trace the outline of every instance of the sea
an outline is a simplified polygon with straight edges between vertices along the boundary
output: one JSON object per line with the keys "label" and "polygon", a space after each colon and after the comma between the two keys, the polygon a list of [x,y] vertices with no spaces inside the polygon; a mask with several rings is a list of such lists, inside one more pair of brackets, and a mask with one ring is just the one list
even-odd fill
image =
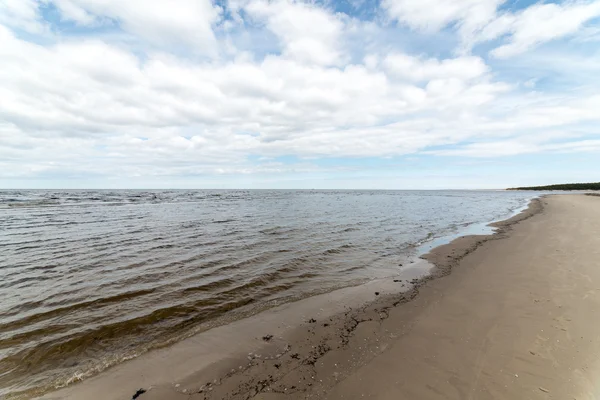
{"label": "sea", "polygon": [[243,318],[287,302],[384,277],[397,275],[430,244],[439,244],[464,233],[475,233],[489,222],[505,219],[524,208],[536,193],[512,191],[369,191],[311,190],[0,190],[0,398],[27,399],[85,379],[155,348],[167,346],[199,332]]}

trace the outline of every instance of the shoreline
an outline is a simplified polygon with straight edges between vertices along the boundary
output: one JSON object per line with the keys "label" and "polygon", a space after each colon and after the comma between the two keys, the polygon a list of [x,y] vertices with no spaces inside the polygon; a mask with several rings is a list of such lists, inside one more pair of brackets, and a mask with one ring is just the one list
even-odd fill
{"label": "shoreline", "polygon": [[[247,382],[239,393],[261,392],[266,384],[262,376],[284,375],[302,365],[314,365],[317,360],[334,348],[332,343],[325,343],[335,336],[342,347],[363,323],[386,319],[390,309],[411,301],[417,296],[420,287],[429,281],[447,275],[462,258],[487,241],[503,237],[513,225],[542,211],[541,198],[533,198],[522,211],[506,220],[486,225],[497,229],[493,234],[461,236],[424,254],[397,277],[374,280],[360,285],[336,290],[272,308],[250,317],[200,333],[163,349],[157,349],[102,372],[81,382],[43,395],[41,399],[101,398],[106,399],[128,398],[136,393],[143,399],[163,399],[178,394],[216,397],[225,380],[239,380],[239,375],[244,375]],[[276,365],[272,374],[259,367],[266,362]],[[309,342],[294,352],[289,342]],[[112,385],[110,392],[98,397],[98,391],[107,386]],[[237,344],[223,352],[223,340]],[[284,365],[284,359],[291,357],[290,365]],[[290,385],[291,390],[299,390],[297,385]]]}
{"label": "shoreline", "polygon": [[462,235],[447,243],[435,247],[421,257],[434,265],[431,279],[435,279],[446,274],[451,273],[452,268],[456,267],[463,258],[472,252],[476,250],[483,244],[491,240],[496,240],[506,238],[513,226],[530,218],[540,213],[544,213],[544,199],[550,195],[543,195],[530,200],[528,205],[518,213],[504,220],[492,222],[486,225],[495,229],[494,233],[481,235]]}
{"label": "shoreline", "polygon": [[[452,246],[441,247],[427,257],[438,262],[438,279],[431,278],[419,287],[419,294],[408,305],[391,309],[376,331],[396,336],[385,349],[379,349],[367,362],[351,371],[340,381],[331,383],[315,397],[326,399],[354,399],[371,398],[396,400],[473,399],[598,399],[600,395],[600,328],[597,323],[597,313],[600,308],[600,270],[596,267],[600,254],[600,204],[596,198],[582,195],[544,197],[530,207],[531,212],[499,223],[499,235],[482,240],[464,238],[453,243],[464,254],[451,256]],[[349,347],[360,346],[360,338]],[[261,398],[278,399],[284,397],[270,396]]]}

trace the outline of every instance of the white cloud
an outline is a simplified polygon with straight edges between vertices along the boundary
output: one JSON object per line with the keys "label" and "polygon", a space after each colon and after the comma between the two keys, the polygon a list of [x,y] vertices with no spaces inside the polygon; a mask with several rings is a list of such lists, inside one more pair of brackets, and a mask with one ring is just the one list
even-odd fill
{"label": "white cloud", "polygon": [[427,151],[428,154],[465,157],[496,157],[545,152],[580,152],[597,153],[600,149],[599,140],[585,139],[590,136],[597,136],[596,124],[600,121],[600,114],[596,113],[600,106],[600,95],[582,98],[558,99],[552,100],[541,98],[541,104],[531,104],[525,107],[517,105],[514,110],[501,118],[492,119],[487,118],[466,122],[462,128],[467,131],[475,130],[479,132],[466,136],[466,140],[475,142],[464,145],[460,145],[450,149]]}
{"label": "white cloud", "polygon": [[472,143],[464,146],[448,150],[432,151],[428,153],[443,156],[484,158],[513,156],[525,154],[542,153],[596,153],[600,151],[600,140],[578,140],[562,143],[538,143],[534,141],[519,139],[512,139],[493,142],[477,143]]}
{"label": "white cloud", "polygon": [[383,0],[382,5],[389,17],[416,30],[432,33],[439,31],[450,25],[456,26],[467,48],[474,39],[474,35],[496,17],[496,10],[506,0]]}
{"label": "white cloud", "polygon": [[69,0],[46,0],[49,2],[51,1],[58,10],[64,20],[69,20],[74,22],[79,25],[92,25],[97,23],[97,17],[86,10],[83,6],[79,4],[75,1]]}
{"label": "white cloud", "polygon": [[19,29],[32,33],[39,33],[43,32],[45,28],[41,18],[40,19],[38,7],[39,4],[37,0],[0,0],[0,24]]}
{"label": "white cloud", "polygon": [[[379,21],[362,21],[312,3],[287,0],[230,0],[226,14],[208,0],[181,1],[179,10],[170,10],[167,2],[137,0],[125,3],[108,0],[52,0],[64,18],[79,24],[78,32],[104,24],[106,30],[123,28],[135,39],[131,42],[93,34],[62,35],[60,29],[37,43],[20,34],[26,20],[43,30],[48,23],[41,20],[37,6],[19,14],[12,24],[0,21],[0,178],[48,176],[54,175],[122,177],[230,174],[270,174],[319,170],[308,162],[289,166],[272,160],[286,154],[308,159],[318,157],[387,157],[428,152],[437,145],[455,146],[434,154],[489,157],[537,152],[598,150],[587,125],[599,122],[600,101],[591,76],[600,71],[596,58],[588,57],[586,79],[569,82],[569,88],[548,89],[548,78],[540,79],[540,68],[562,69],[573,59],[567,56],[511,62],[518,73],[503,74],[498,61],[488,65],[482,55],[446,56],[457,50],[415,45],[412,50],[404,28],[377,25]],[[440,29],[454,25],[463,44],[478,35],[486,40],[508,37],[511,43],[517,40],[519,12],[493,18],[498,2],[445,2],[441,10],[433,7],[430,16],[420,3],[402,0],[390,8],[402,22],[417,29]],[[248,40],[265,37],[275,41],[264,49],[246,45]],[[195,53],[212,48],[220,57],[198,59]],[[228,29],[221,29],[221,16],[234,14]],[[188,51],[176,45],[185,41]],[[242,52],[237,45],[245,40]]]}
{"label": "white cloud", "polygon": [[433,34],[449,26],[459,32],[461,46],[457,49],[459,53],[469,52],[475,44],[506,37],[508,43],[501,45],[490,53],[494,56],[504,58],[521,54],[538,45],[546,42],[578,33],[587,37],[594,36],[595,29],[584,31],[586,23],[600,16],[600,0],[568,1],[561,4],[551,3],[538,3],[517,11],[498,11],[498,7],[505,3],[505,0],[383,0],[382,6],[389,17],[415,30]]}
{"label": "white cloud", "polygon": [[393,53],[386,56],[383,62],[385,68],[394,76],[411,81],[427,81],[433,79],[442,79],[455,78],[461,80],[468,80],[478,78],[483,76],[488,72],[488,68],[485,63],[481,58],[473,56],[468,56],[442,60],[434,59],[423,59],[405,54],[397,53]]}
{"label": "white cloud", "polygon": [[254,19],[265,23],[268,29],[278,37],[283,47],[284,55],[295,60],[322,65],[336,65],[340,63],[342,55],[340,49],[340,39],[344,26],[338,16],[313,4],[289,0],[268,1],[264,0],[251,0],[243,9]]}
{"label": "white cloud", "polygon": [[[33,158],[45,153],[46,160],[64,155],[67,148],[80,147],[75,153],[91,158],[90,154],[103,154],[122,172],[128,168],[135,172],[141,160],[153,160],[146,168],[165,170],[174,159],[188,166],[209,165],[244,165],[247,154],[274,156],[293,153],[302,156],[369,156],[403,154],[416,151],[434,143],[436,139],[452,141],[452,135],[435,128],[429,133],[418,124],[395,122],[416,113],[438,113],[446,117],[482,106],[506,90],[506,84],[470,79],[486,73],[481,60],[473,58],[452,61],[414,58],[416,74],[406,81],[388,77],[385,71],[358,65],[335,68],[309,64],[283,56],[270,56],[259,62],[244,59],[198,64],[163,55],[152,55],[142,62],[126,50],[95,40],[68,41],[50,46],[32,44],[16,38],[7,30],[0,29],[5,44],[0,51],[0,62],[4,67],[0,73],[0,119],[20,135],[10,134],[3,142],[6,149],[21,148]],[[56,160],[54,167],[76,160],[69,158]],[[63,143],[69,138],[69,147]]]}
{"label": "white cloud", "polygon": [[221,10],[209,0],[181,0],[159,1],[137,0],[45,0],[54,4],[61,13],[63,18],[84,25],[103,22],[108,19],[116,21],[122,29],[155,44],[162,45],[176,45],[182,43],[192,47],[194,52],[203,53],[214,53],[216,45],[212,25],[218,22]]}
{"label": "white cloud", "polygon": [[525,52],[533,47],[543,43],[573,34],[579,31],[586,22],[600,16],[600,1],[592,2],[572,2],[564,4],[537,4],[527,8],[517,14],[505,14],[484,30],[481,39],[490,40],[505,34],[509,34],[509,42],[493,50],[491,54],[500,58],[511,57]]}
{"label": "white cloud", "polygon": [[400,22],[404,23],[412,28],[430,32],[440,30],[450,24],[458,22],[465,23],[484,23],[491,19],[495,14],[496,9],[499,4],[503,3],[503,0],[383,0],[382,5],[387,11],[390,17],[396,19]]}
{"label": "white cloud", "polygon": [[471,157],[490,157],[509,156],[530,153],[534,153],[539,151],[539,147],[537,144],[529,143],[524,143],[517,140],[507,140],[498,142],[476,143],[470,144],[459,148],[448,150],[444,150],[431,152],[432,154],[448,156]]}

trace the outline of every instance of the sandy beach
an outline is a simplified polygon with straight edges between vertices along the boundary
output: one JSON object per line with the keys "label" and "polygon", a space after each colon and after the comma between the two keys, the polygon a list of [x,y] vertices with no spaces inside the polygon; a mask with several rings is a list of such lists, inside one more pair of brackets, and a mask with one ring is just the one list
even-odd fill
{"label": "sandy beach", "polygon": [[136,399],[147,400],[186,399],[365,399],[597,399],[600,395],[600,325],[596,320],[600,307],[600,198],[581,195],[559,195],[533,201],[528,210],[509,220],[497,224],[499,231],[496,235],[463,237],[432,251],[425,258],[436,267],[428,277],[418,280],[432,264],[415,263],[405,275],[313,297],[208,331],[167,348],[157,350],[111,369],[97,376],[43,397],[47,399]]}

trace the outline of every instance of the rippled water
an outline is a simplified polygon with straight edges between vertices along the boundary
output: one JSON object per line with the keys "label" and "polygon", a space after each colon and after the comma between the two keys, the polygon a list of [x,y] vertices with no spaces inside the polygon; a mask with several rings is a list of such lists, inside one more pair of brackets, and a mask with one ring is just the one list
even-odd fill
{"label": "rippled water", "polygon": [[409,257],[414,257],[418,243],[456,233],[473,224],[504,218],[533,196],[526,192],[422,191],[231,191],[0,191],[0,396],[23,398],[85,378],[119,362],[202,330],[280,303],[369,279],[396,274]]}

